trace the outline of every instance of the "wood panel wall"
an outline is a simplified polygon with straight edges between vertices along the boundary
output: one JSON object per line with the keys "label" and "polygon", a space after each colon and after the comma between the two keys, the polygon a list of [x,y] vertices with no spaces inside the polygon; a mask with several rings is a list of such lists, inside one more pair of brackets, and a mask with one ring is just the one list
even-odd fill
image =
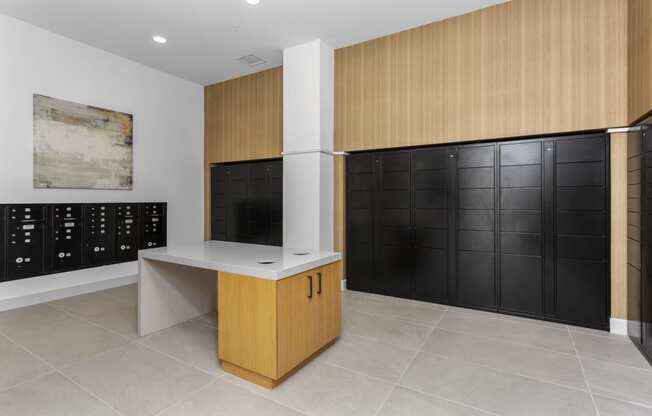
{"label": "wood panel wall", "polygon": [[627,0],[513,0],[499,5],[337,50],[335,54],[335,149],[347,151],[588,130],[625,125],[627,120]]}
{"label": "wood panel wall", "polygon": [[652,110],[652,0],[629,0],[628,21],[628,121],[633,122],[639,119]]}
{"label": "wood panel wall", "polygon": [[210,167],[211,163],[264,159],[281,157],[283,138],[283,105],[282,66],[250,75],[205,87],[205,136],[204,143],[205,199],[204,222],[205,238],[210,240]]}

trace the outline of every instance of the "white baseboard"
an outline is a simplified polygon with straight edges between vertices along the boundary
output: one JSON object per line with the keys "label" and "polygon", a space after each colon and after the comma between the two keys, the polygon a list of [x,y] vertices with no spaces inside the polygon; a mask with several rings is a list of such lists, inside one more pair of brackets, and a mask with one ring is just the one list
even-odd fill
{"label": "white baseboard", "polygon": [[610,332],[614,334],[625,335],[629,334],[628,333],[628,321],[623,319],[614,318],[610,318]]}
{"label": "white baseboard", "polygon": [[103,290],[135,283],[138,281],[138,261],[130,262],[68,272],[11,281],[0,283],[0,311],[8,310],[51,301],[68,297]]}

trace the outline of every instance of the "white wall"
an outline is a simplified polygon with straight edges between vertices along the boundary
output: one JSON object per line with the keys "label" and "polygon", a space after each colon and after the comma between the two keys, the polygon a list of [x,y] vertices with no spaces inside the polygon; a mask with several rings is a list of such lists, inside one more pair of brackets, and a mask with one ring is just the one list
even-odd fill
{"label": "white wall", "polygon": [[[203,239],[203,87],[38,28],[15,19],[0,15],[0,203],[111,202],[168,201],[168,243],[172,244]],[[34,93],[134,114],[134,186],[132,191],[33,189],[32,136],[32,97]],[[162,47],[160,53],[168,52]]]}

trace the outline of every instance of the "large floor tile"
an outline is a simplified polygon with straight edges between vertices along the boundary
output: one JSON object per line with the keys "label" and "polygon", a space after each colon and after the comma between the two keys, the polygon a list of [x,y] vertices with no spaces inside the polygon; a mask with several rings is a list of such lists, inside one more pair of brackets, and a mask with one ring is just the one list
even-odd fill
{"label": "large floor tile", "polygon": [[378,297],[349,292],[345,292],[343,296],[343,303],[344,311],[355,311],[389,317],[396,318],[423,325],[434,326],[438,323],[445,311],[446,307],[434,304],[430,304],[418,302],[410,302],[397,299],[385,299]]}
{"label": "large floor tile", "polygon": [[244,388],[223,380],[218,380],[209,386],[192,395],[181,403],[161,413],[160,416],[229,416],[233,415],[242,416],[300,416],[301,413],[254,394]]}
{"label": "large floor tile", "polygon": [[11,310],[0,313],[0,333],[3,333],[11,338],[17,337],[25,333],[37,331],[41,329],[44,329],[68,314],[65,311],[54,308],[46,303],[37,305]]}
{"label": "large floor tile", "polygon": [[122,348],[116,349],[63,369],[65,374],[127,416],[145,416],[152,415],[181,400],[191,393],[211,382],[213,378],[206,374],[141,345],[133,343]]}
{"label": "large floor tile", "polygon": [[565,385],[586,390],[586,386],[578,358],[574,355],[566,354],[524,345],[508,343],[494,338],[479,337],[464,333],[457,333],[444,330],[435,330],[424,346],[425,351],[478,364],[513,373],[527,376],[554,383]]}
{"label": "large floor tile", "polygon": [[209,312],[209,313],[202,315],[199,317],[192,320],[190,321],[195,322],[196,322],[209,326],[213,328],[217,328],[218,324],[217,320],[217,316],[216,312]]}
{"label": "large floor tile", "polygon": [[516,343],[544,348],[566,353],[574,354],[574,349],[568,331],[564,329],[559,329],[520,320],[496,318],[486,314],[462,311],[458,309],[448,311],[437,328],[460,332],[469,333],[475,335],[492,337]]}
{"label": "large floor tile", "polygon": [[0,415],[6,416],[119,416],[118,413],[77,386],[58,373],[54,373],[24,384],[0,393]]}
{"label": "large floor tile", "polygon": [[42,358],[55,367],[59,368],[127,343],[128,339],[108,331],[72,315],[65,315],[50,323],[47,327],[15,335],[12,339],[30,351]]}
{"label": "large floor tile", "polygon": [[582,358],[582,360],[587,380],[590,386],[591,390],[595,393],[604,395],[642,403],[652,406],[652,371],[612,363],[604,361]]}
{"label": "large floor tile", "polygon": [[319,355],[318,359],[329,363],[364,373],[371,376],[381,378],[395,383],[407,367],[409,363],[414,356],[415,352],[398,348],[384,343],[352,335],[343,335],[335,344]]}
{"label": "large floor tile", "polygon": [[214,328],[194,322],[188,322],[158,332],[143,338],[139,341],[147,345],[156,350],[163,352],[191,365],[213,374],[221,373],[222,371],[218,361],[217,342],[217,333]]}
{"label": "large floor tile", "polygon": [[125,303],[108,296],[103,295],[99,292],[95,292],[58,300],[50,303],[50,305],[56,308],[61,308],[86,318],[124,307]]}
{"label": "large floor tile", "polygon": [[101,326],[107,329],[118,333],[131,339],[138,338],[138,317],[137,306],[133,305],[125,304],[122,306],[85,318],[89,321]]}
{"label": "large floor tile", "polygon": [[470,364],[466,362],[429,353],[420,353],[401,380],[401,385],[416,390],[431,394],[476,408],[507,416],[591,415],[595,414],[592,401],[588,393],[538,381],[516,375],[504,373],[491,369]]}
{"label": "large floor tile", "polygon": [[230,380],[268,398],[310,415],[357,416],[374,415],[377,411],[392,389],[392,384],[319,361],[314,361],[289,378],[273,390],[268,390],[232,376],[225,376]]}
{"label": "large floor tile", "polygon": [[4,337],[0,335],[0,391],[9,387],[38,377],[52,371],[51,367],[8,340]]}
{"label": "large floor tile", "polygon": [[121,286],[100,292],[104,294],[132,305],[137,305],[138,301],[138,284],[130,284],[132,285]]}
{"label": "large floor tile", "polygon": [[476,416],[489,415],[487,413],[424,394],[400,387],[397,387],[392,393],[380,412],[378,416],[403,416],[407,415],[414,416]]}
{"label": "large floor tile", "polygon": [[351,311],[344,313],[343,322],[343,333],[364,337],[400,348],[415,351],[419,349],[432,330],[432,328],[422,325],[414,324],[401,320],[390,318],[380,318],[377,316],[364,313]]}
{"label": "large floor tile", "polygon": [[652,416],[652,407],[646,407],[639,405],[596,395],[595,398],[596,403],[600,416]]}
{"label": "large floor tile", "polygon": [[620,335],[598,336],[585,333],[573,332],[572,336],[579,355],[583,357],[593,358],[621,364],[639,367],[648,369],[652,369],[644,357],[627,336]]}

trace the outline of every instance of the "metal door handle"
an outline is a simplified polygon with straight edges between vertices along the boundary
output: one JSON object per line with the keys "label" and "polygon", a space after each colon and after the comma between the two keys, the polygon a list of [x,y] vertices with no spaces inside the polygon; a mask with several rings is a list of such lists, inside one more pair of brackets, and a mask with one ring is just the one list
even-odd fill
{"label": "metal door handle", "polygon": [[309,286],[309,291],[308,298],[312,298],[313,294],[313,290],[312,277],[313,276],[309,275],[306,277],[308,278]]}
{"label": "metal door handle", "polygon": [[317,294],[321,294],[322,292],[322,274],[321,272],[317,272],[318,282],[318,287]]}

